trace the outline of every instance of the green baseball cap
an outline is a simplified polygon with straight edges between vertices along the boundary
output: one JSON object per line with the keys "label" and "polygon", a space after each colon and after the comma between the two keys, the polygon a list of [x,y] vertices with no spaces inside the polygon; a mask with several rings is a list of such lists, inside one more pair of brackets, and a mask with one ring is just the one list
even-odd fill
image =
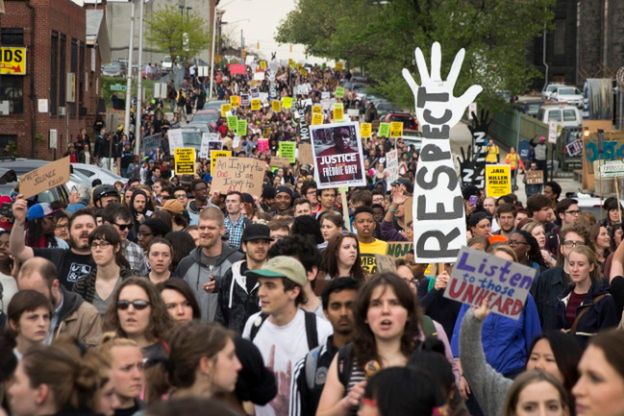
{"label": "green baseball cap", "polygon": [[253,275],[257,277],[272,278],[279,278],[284,277],[302,287],[307,283],[306,272],[302,264],[298,260],[293,257],[285,256],[277,256],[267,261],[262,268],[254,270],[247,271],[246,275]]}

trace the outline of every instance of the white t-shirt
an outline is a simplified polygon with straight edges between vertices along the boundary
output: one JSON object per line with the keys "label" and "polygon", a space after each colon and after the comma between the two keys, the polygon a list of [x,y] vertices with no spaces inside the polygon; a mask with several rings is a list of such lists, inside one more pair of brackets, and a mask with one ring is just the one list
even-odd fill
{"label": "white t-shirt", "polygon": [[[278,326],[266,319],[258,331],[253,341],[262,354],[265,365],[274,372],[278,388],[277,396],[268,404],[264,406],[255,406],[257,416],[284,416],[288,415],[290,400],[290,392],[292,373],[297,362],[309,352],[308,344],[305,327],[305,316],[303,310],[299,309],[292,321],[285,325]],[[317,316],[316,321],[319,346],[325,344],[327,337],[332,334],[333,330],[329,322]],[[260,311],[250,317],[246,323],[242,334],[244,338],[249,339],[252,326],[259,319]]]}

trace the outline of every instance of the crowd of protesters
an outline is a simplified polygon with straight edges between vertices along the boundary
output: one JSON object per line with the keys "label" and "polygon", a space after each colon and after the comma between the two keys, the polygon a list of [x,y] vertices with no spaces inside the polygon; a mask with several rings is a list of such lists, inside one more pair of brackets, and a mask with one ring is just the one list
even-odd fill
{"label": "crowd of protesters", "polygon": [[[407,142],[374,136],[364,141],[367,186],[346,190],[318,189],[311,166],[297,163],[288,168],[266,169],[262,195],[211,192],[209,162],[199,161],[195,175],[177,176],[165,149],[143,161],[135,154],[122,169],[129,182],[97,185],[87,196],[76,191],[66,206],[24,199],[17,189],[13,198],[0,199],[0,276],[4,333],[0,338],[0,400],[9,415],[342,415],[558,415],[624,416],[624,333],[620,330],[624,298],[624,249],[619,201],[606,199],[601,219],[581,211],[576,200],[561,197],[561,187],[551,180],[522,204],[514,193],[496,199],[485,197],[483,190],[468,184],[462,188],[470,247],[535,269],[537,274],[518,320],[491,313],[487,303],[471,308],[443,296],[454,266],[418,264],[412,253],[387,261],[391,243],[411,241],[418,226],[408,211],[419,152]],[[282,140],[302,141],[294,111],[273,112],[268,105],[256,113],[242,107],[236,114],[249,121],[249,134],[237,140],[221,118],[215,127],[226,147],[241,155],[270,161]],[[221,74],[215,91],[220,99],[255,88],[318,103],[323,91],[334,91],[340,74],[317,67],[306,72],[280,67],[273,81],[253,86],[248,75]],[[161,103],[145,110],[144,131],[164,134],[171,122],[160,122]],[[384,169],[386,152],[396,147],[399,152],[399,179],[391,181]],[[359,108],[362,120],[370,116],[371,106],[347,90],[346,108]],[[92,155],[98,163],[109,164],[97,141]],[[258,138],[269,138],[269,151],[258,152]],[[309,83],[310,90],[298,97],[292,86]],[[133,144],[120,130],[118,135],[122,148]]]}

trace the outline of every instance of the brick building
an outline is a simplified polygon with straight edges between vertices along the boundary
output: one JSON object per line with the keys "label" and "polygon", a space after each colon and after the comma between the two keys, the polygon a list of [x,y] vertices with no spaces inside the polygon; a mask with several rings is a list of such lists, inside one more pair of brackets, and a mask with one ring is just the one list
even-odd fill
{"label": "brick building", "polygon": [[[100,69],[103,51],[102,44],[106,45],[106,31],[103,11],[94,9],[88,10],[69,0],[4,0],[5,12],[0,18],[0,47],[26,47],[26,70],[24,75],[0,74],[0,105],[9,101],[9,114],[0,115],[0,150],[15,149],[18,156],[46,159],[51,159],[64,153],[68,143],[83,129],[92,126],[98,114],[98,94],[100,86]],[[50,131],[56,131],[57,143],[56,153],[49,146]]]}

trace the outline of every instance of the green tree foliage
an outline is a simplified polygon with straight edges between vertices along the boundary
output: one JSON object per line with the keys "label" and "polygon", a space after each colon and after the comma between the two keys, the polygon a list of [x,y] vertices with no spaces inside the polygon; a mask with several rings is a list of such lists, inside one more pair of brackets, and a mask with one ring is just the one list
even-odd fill
{"label": "green tree foliage", "polygon": [[447,74],[457,50],[466,48],[466,56],[455,94],[462,94],[471,84],[480,84],[485,88],[478,100],[489,107],[499,103],[496,92],[506,91],[516,94],[524,92],[532,79],[539,75],[535,67],[526,63],[525,49],[552,19],[553,0],[389,0],[385,1],[365,0],[299,0],[297,8],[290,13],[279,27],[277,41],[285,43],[300,43],[306,46],[307,53],[328,58],[346,60],[350,67],[361,67],[377,84],[376,90],[399,104],[407,106],[413,105],[413,97],[401,74],[402,67],[408,68],[414,75],[415,81],[419,81],[414,58],[414,49],[419,46],[428,58],[432,42],[439,41],[442,47],[443,74]]}
{"label": "green tree foliage", "polygon": [[[210,43],[211,36],[207,28],[203,19],[197,16],[180,13],[179,9],[171,5],[167,5],[153,13],[152,18],[146,22],[148,29],[146,37],[147,43],[161,52],[170,55],[173,62],[178,62],[178,58],[183,63],[187,63],[203,49],[207,48]],[[186,32],[188,39],[186,46],[184,40]]]}

